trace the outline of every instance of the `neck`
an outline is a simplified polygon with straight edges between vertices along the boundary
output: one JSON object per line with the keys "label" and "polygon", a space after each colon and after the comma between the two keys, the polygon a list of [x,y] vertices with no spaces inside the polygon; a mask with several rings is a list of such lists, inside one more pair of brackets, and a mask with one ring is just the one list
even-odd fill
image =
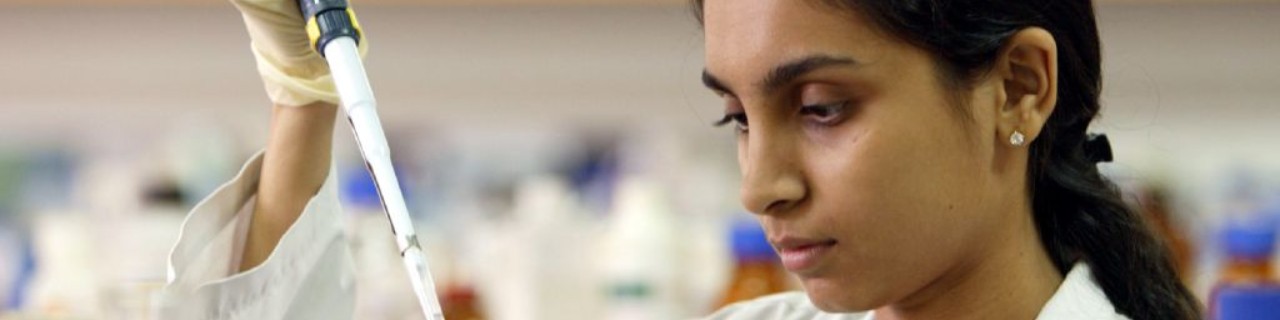
{"label": "neck", "polygon": [[1016,221],[1002,232],[989,238],[987,249],[979,249],[970,260],[960,264],[917,292],[898,302],[876,310],[876,318],[894,320],[927,319],[1034,319],[1063,281],[1063,275],[1056,269],[1040,241],[1029,208],[1015,216]]}

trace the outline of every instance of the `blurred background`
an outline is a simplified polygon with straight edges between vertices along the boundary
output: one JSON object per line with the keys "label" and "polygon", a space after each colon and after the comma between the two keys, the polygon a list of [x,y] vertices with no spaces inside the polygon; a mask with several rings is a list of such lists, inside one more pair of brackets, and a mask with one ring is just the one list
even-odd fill
{"label": "blurred background", "polygon": [[[722,106],[697,80],[702,66],[701,33],[683,0],[354,0],[372,47],[366,63],[411,207],[442,294],[456,318],[521,319],[673,319],[703,315],[728,302],[796,286],[778,271],[770,251],[737,202],[738,176],[731,130],[711,127]],[[218,0],[1,0],[0,5],[0,195],[0,319],[150,319],[166,274],[166,258],[187,210],[238,171],[242,162],[264,145],[269,111],[238,12]],[[1280,62],[1280,1],[1098,0],[1098,17],[1104,45],[1104,110],[1093,130],[1110,135],[1117,161],[1102,166],[1175,248],[1185,279],[1207,302],[1219,286],[1235,279],[1273,281],[1275,231],[1280,218]],[[409,319],[418,317],[385,221],[349,134],[341,127],[337,133],[338,166],[351,243],[359,271],[358,319]]]}

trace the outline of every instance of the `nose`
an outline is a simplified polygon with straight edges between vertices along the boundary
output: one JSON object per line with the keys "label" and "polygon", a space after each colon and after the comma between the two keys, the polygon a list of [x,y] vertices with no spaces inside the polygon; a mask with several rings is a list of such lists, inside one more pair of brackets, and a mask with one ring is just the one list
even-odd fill
{"label": "nose", "polygon": [[753,128],[747,143],[739,151],[739,162],[743,178],[741,189],[741,201],[746,209],[756,214],[769,215],[782,214],[802,201],[807,196],[807,189],[796,144],[777,136],[771,137]]}

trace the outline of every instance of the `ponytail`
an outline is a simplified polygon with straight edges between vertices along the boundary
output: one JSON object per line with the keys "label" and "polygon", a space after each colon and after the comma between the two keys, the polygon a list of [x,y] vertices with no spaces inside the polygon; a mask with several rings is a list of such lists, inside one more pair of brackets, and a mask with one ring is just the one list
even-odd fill
{"label": "ponytail", "polygon": [[1105,143],[1105,140],[1061,139],[1033,147],[1033,164],[1029,173],[1033,191],[1033,209],[1035,223],[1047,252],[1060,271],[1069,270],[1074,263],[1083,262],[1089,264],[1096,281],[1119,312],[1135,319],[1199,319],[1198,302],[1180,281],[1171,262],[1169,250],[1154,234],[1143,218],[1122,201],[1116,187],[1097,171],[1096,162],[1110,159],[1089,157],[1089,146]]}

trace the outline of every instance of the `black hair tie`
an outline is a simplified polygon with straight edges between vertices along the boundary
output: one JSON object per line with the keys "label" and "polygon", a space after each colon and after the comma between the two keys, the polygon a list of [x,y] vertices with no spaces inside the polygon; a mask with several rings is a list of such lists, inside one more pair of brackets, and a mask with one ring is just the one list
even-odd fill
{"label": "black hair tie", "polygon": [[1088,135],[1084,144],[1084,151],[1086,158],[1090,161],[1095,163],[1106,162],[1111,162],[1113,159],[1113,155],[1111,146],[1109,140],[1105,134],[1088,134]]}

